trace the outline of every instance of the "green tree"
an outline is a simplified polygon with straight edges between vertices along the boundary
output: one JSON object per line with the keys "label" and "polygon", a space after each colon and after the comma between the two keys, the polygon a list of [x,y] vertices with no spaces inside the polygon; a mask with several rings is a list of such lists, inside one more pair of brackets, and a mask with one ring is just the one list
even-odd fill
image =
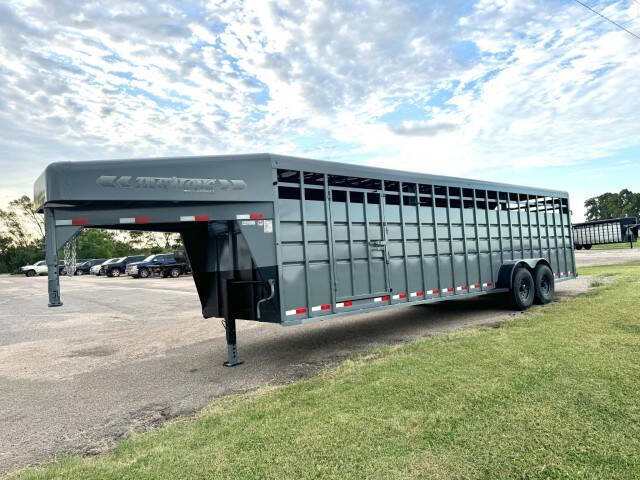
{"label": "green tree", "polygon": [[627,189],[623,189],[618,193],[614,193],[608,192],[595,197],[590,198],[585,201],[586,215],[586,220],[594,220],[623,217],[633,217],[640,218],[640,193],[635,193]]}

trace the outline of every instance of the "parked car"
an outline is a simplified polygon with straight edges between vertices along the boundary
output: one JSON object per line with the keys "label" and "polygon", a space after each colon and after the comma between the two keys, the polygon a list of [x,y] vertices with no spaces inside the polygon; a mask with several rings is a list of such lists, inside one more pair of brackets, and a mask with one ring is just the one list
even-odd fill
{"label": "parked car", "polygon": [[190,271],[189,265],[185,258],[176,257],[173,253],[152,254],[140,262],[135,263],[131,263],[127,269],[127,274],[136,278],[147,278],[152,275],[160,275],[164,277],[171,277],[176,278],[185,273]]}
{"label": "parked car", "polygon": [[20,271],[28,277],[32,277],[38,275],[46,275],[48,272],[48,268],[44,259],[31,265],[27,265],[20,268]]}
{"label": "parked car", "polygon": [[101,274],[101,267],[110,263],[116,262],[124,258],[125,257],[115,257],[117,258],[112,258],[107,260],[100,264],[95,265],[91,267],[90,268],[90,274],[100,276]]}
{"label": "parked car", "polygon": [[115,262],[111,262],[101,265],[100,271],[99,275],[105,275],[111,277],[119,277],[120,275],[125,273],[127,265],[131,263],[144,261],[146,255],[135,255],[121,258]]}
{"label": "parked car", "polygon": [[90,259],[92,260],[81,261],[76,264],[76,268],[75,275],[81,276],[89,274],[91,268],[97,265],[99,266],[107,260],[105,259]]}

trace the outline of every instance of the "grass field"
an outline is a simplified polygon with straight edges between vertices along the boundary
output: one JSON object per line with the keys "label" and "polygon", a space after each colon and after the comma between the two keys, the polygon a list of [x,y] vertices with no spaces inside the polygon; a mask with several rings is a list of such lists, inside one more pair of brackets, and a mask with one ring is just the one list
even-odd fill
{"label": "grass field", "polygon": [[[629,241],[624,243],[607,244],[597,245],[593,245],[592,248],[594,250],[599,250],[622,249],[630,249],[630,245]],[[633,244],[633,248],[640,248],[640,241],[635,241]]]}
{"label": "grass field", "polygon": [[640,478],[640,265],[584,268],[580,273],[611,276],[585,296],[530,311],[501,325],[427,338],[401,346],[372,351],[310,380],[219,400],[194,417],[178,420],[150,433],[133,435],[108,454],[87,458],[73,457],[43,468],[22,471],[20,478],[178,479],[183,478],[275,479],[330,478],[350,479],[465,478]]}

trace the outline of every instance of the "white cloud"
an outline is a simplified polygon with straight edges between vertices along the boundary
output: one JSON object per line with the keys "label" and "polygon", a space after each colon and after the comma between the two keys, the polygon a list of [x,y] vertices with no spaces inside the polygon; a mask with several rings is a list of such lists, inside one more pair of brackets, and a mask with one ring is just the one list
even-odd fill
{"label": "white cloud", "polygon": [[[575,4],[543,1],[528,2],[481,0],[465,9],[457,5],[366,1],[210,2],[197,3],[137,1],[76,3],[69,0],[42,3],[14,1],[0,8],[0,84],[4,85],[0,98],[0,202],[15,192],[27,191],[42,167],[54,160],[258,151],[274,151],[461,176],[476,169],[561,165],[607,156],[640,143],[638,126],[640,42]],[[640,31],[640,5],[631,1],[601,2],[595,6],[630,28]]]}

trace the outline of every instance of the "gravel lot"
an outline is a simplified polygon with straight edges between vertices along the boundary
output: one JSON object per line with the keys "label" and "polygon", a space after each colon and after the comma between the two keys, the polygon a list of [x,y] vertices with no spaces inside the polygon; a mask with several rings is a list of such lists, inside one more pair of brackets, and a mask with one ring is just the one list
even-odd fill
{"label": "gravel lot", "polygon": [[640,261],[640,248],[630,249],[623,249],[576,251],[576,263],[580,266],[607,265],[631,262]]}
{"label": "gravel lot", "polygon": [[[459,328],[502,321],[516,314],[504,305],[502,298],[489,296],[427,306],[404,308],[383,312],[356,315],[310,325],[284,328],[280,326],[238,321],[239,351],[246,364],[229,370],[221,366],[226,354],[224,331],[218,319],[202,319],[192,278],[138,280],[127,278],[79,277],[62,279],[63,307],[47,309],[46,277],[0,276],[0,455],[0,474],[26,465],[45,462],[70,453],[96,453],[113,446],[114,441],[131,430],[144,430],[176,416],[191,413],[224,394],[250,390],[268,384],[279,384],[310,375],[374,345],[394,344]],[[590,281],[587,276],[557,285],[558,298],[563,299],[587,291]],[[607,252],[579,252],[578,263],[595,258]],[[620,261],[630,261],[626,251],[615,251]]]}

